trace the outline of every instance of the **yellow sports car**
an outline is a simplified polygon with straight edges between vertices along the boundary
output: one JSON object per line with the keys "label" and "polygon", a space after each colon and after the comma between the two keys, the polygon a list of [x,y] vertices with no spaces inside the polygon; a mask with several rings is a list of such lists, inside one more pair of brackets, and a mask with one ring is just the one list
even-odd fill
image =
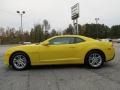
{"label": "yellow sports car", "polygon": [[111,60],[114,58],[115,52],[113,46],[111,42],[104,42],[100,41],[90,38],[78,35],[65,35],[61,36],[56,36],[49,39],[43,42],[38,44],[24,45],[19,46],[11,48],[7,50],[4,56],[4,63],[8,65],[11,65],[14,69],[19,70],[23,70],[30,66],[31,65],[45,65],[62,64],[85,64],[90,67],[94,68],[98,68],[102,66],[104,62],[106,62]]}

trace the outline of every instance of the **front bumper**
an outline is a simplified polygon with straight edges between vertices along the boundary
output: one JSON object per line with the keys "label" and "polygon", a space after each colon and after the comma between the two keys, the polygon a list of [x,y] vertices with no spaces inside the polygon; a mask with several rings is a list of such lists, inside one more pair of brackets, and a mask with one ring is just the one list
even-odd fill
{"label": "front bumper", "polygon": [[3,61],[6,66],[9,66],[9,56],[11,55],[7,54],[4,54],[4,56]]}

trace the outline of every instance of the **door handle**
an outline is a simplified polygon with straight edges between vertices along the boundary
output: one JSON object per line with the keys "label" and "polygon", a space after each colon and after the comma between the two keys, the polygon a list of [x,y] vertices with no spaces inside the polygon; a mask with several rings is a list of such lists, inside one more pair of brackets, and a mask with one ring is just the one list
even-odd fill
{"label": "door handle", "polygon": [[76,48],[74,47],[68,47],[71,48]]}

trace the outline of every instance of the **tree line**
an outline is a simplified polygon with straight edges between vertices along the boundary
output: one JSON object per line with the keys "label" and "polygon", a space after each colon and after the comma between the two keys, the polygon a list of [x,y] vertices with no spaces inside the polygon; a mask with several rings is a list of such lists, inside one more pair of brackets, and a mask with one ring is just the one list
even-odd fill
{"label": "tree line", "polygon": [[[66,35],[68,34],[73,35],[74,33],[74,29],[73,25],[69,24],[69,26],[65,29],[61,31],[56,30],[51,28],[50,23],[49,24],[48,20],[43,20],[43,23],[39,24],[35,24],[33,28],[29,31],[25,30],[27,31],[21,32],[21,30],[17,30],[14,28],[8,28],[10,27],[6,28],[7,29],[1,27],[0,30],[0,44],[15,44],[23,42],[27,42],[38,43],[43,41],[50,37],[63,34]],[[86,24],[82,25],[78,24],[78,34],[81,35],[93,38],[101,38],[99,39],[104,38],[120,38],[120,25],[113,25],[111,28],[106,25],[102,24]]]}
{"label": "tree line", "polygon": [[[113,25],[111,28],[106,25],[102,24],[86,24],[82,25],[78,24],[78,34],[81,35],[93,38],[97,39],[96,38],[102,39],[105,38],[109,38],[113,39],[120,38],[120,25]],[[74,34],[74,28],[71,24],[67,27],[69,28],[67,28],[62,32],[65,34]]]}
{"label": "tree line", "polygon": [[55,29],[51,29],[50,22],[49,24],[48,20],[44,19],[46,20],[43,20],[43,23],[39,24],[35,24],[33,28],[32,27],[30,31],[26,30],[25,32],[25,29],[22,33],[22,30],[17,30],[14,28],[9,28],[9,27],[5,29],[5,28],[0,27],[0,44],[16,44],[26,42],[38,43],[43,41],[50,37],[58,35],[58,33]]}

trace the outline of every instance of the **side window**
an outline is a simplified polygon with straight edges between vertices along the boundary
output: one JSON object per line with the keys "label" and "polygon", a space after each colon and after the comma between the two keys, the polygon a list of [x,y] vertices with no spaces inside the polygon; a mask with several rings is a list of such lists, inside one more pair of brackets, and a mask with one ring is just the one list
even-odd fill
{"label": "side window", "polygon": [[74,43],[74,38],[72,37],[59,37],[55,38],[49,41],[50,45],[55,45],[66,44],[70,44]]}
{"label": "side window", "polygon": [[84,40],[80,38],[76,37],[74,39],[74,43],[77,43],[84,42]]}

